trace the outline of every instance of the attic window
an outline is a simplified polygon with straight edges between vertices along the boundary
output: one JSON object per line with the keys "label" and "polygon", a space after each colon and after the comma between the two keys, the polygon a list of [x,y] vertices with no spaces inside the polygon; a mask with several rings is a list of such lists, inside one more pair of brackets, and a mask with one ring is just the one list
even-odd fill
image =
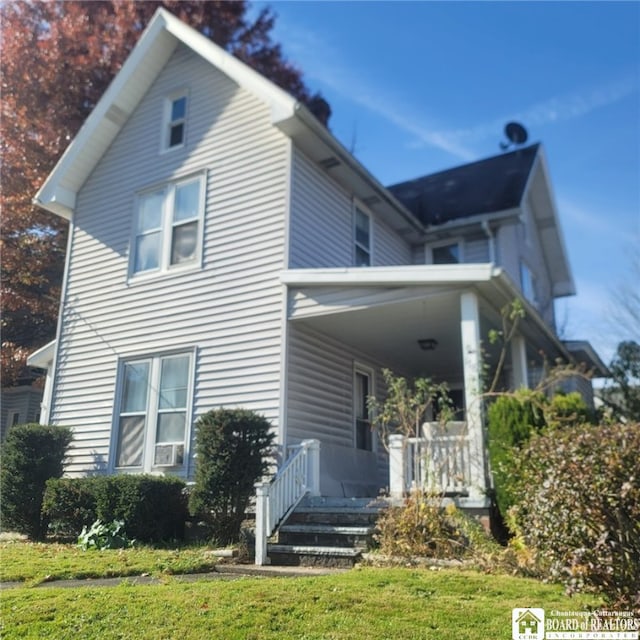
{"label": "attic window", "polygon": [[431,248],[432,252],[433,264],[456,264],[461,262],[460,257],[460,248],[458,243],[454,243]]}
{"label": "attic window", "polygon": [[186,93],[180,93],[169,97],[166,102],[165,111],[165,122],[164,145],[164,149],[170,149],[182,146],[185,140],[186,115],[187,111],[187,97]]}

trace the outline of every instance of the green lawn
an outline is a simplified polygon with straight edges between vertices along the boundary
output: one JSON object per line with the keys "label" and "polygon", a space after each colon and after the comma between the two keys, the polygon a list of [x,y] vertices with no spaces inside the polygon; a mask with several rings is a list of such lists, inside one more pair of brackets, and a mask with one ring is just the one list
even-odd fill
{"label": "green lawn", "polygon": [[[246,577],[231,581],[204,581],[186,584],[168,577],[159,585],[67,588],[18,588],[5,590],[0,601],[3,639],[25,638],[82,639],[165,639],[268,640],[272,639],[409,640],[466,640],[511,638],[511,608],[528,606],[564,610],[583,609],[598,602],[585,597],[568,599],[558,585],[546,585],[534,580],[501,575],[487,575],[472,571],[452,570],[358,568],[348,572],[319,577],[289,578]],[[119,551],[86,554],[96,559],[95,566],[108,566],[102,554],[111,554],[113,563]],[[59,557],[72,556],[71,547],[66,554],[56,545],[43,545],[52,548],[49,561],[56,567],[54,548]],[[45,550],[33,545],[22,546],[38,553],[37,558],[47,557]],[[6,549],[1,547],[3,574],[7,572],[4,559]]]}
{"label": "green lawn", "polygon": [[156,576],[186,573],[198,573],[212,570],[216,562],[215,558],[208,554],[204,547],[185,547],[177,549],[154,549],[147,547],[102,551],[84,551],[75,545],[30,543],[22,542],[0,542],[0,581],[25,581],[30,585],[45,581],[60,579],[125,576],[140,575],[144,573]]}

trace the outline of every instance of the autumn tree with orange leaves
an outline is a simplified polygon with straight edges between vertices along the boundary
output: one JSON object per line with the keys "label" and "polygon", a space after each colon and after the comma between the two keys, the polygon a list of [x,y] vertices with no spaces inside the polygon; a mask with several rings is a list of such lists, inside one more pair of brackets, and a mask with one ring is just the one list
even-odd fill
{"label": "autumn tree with orange leaves", "polygon": [[244,1],[157,1],[135,2],[128,0],[89,1],[55,1],[49,2],[10,2],[0,4],[2,119],[0,125],[0,140],[2,159],[1,205],[2,209],[1,266],[2,324],[2,387],[18,384],[24,374],[27,355],[54,338],[63,270],[67,230],[65,221],[33,206],[32,198],[120,68],[158,7],[164,7],[311,107],[324,104],[325,109],[317,115],[325,124],[330,110],[319,95],[311,95],[303,82],[301,72],[284,59],[280,46],[270,39],[275,17],[271,10],[263,9],[252,21],[247,17],[248,3]]}

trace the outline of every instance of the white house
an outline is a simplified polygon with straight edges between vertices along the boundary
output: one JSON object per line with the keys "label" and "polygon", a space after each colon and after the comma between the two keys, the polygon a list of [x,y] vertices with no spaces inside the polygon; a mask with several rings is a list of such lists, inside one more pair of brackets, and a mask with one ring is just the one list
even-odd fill
{"label": "white house", "polygon": [[[523,302],[527,314],[512,345],[504,382],[512,388],[539,379],[546,359],[572,361],[572,351],[554,332],[554,299],[575,293],[543,151],[538,144],[442,173],[385,188],[294,98],[161,8],[74,141],[34,198],[43,208],[70,221],[70,234],[56,343],[32,356],[29,364],[49,369],[41,421],[73,427],[74,439],[68,473],[166,472],[193,477],[193,425],[198,416],[213,408],[239,406],[262,413],[271,421],[283,448],[314,438],[320,442],[320,493],[329,496],[373,495],[390,484],[388,454],[369,428],[365,397],[383,394],[382,368],[448,382],[460,413],[469,460],[464,490],[470,505],[484,506],[488,476],[479,388],[483,351],[489,329],[500,327],[500,310],[516,298]],[[601,372],[603,365],[585,343],[575,343],[583,360]]]}

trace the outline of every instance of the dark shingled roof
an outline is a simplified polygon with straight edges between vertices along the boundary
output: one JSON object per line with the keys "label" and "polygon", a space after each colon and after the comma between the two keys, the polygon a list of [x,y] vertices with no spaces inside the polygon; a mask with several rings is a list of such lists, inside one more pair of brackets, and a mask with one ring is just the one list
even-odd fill
{"label": "dark shingled roof", "polygon": [[514,151],[387,187],[390,192],[402,203],[425,225],[435,225],[480,214],[503,211],[518,206],[521,202],[525,187],[540,145],[536,144],[528,147],[519,148]]}

